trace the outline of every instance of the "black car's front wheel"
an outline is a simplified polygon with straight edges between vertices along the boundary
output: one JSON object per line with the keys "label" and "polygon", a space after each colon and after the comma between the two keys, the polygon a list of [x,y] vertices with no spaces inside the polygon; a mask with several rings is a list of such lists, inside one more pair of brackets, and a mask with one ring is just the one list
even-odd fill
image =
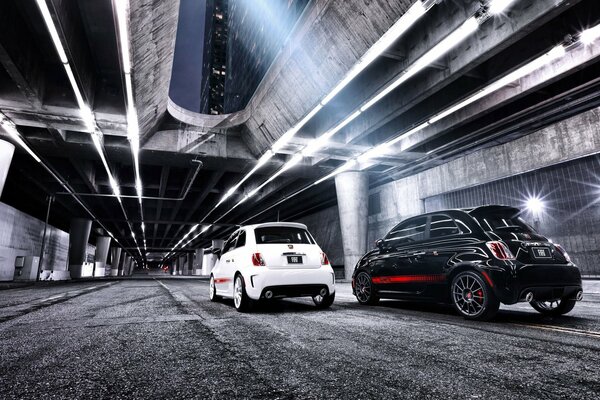
{"label": "black car's front wheel", "polygon": [[372,278],[367,272],[363,271],[356,276],[354,281],[355,285],[354,289],[356,297],[360,304],[371,305],[375,305],[379,302],[379,298],[373,289]]}
{"label": "black car's front wheel", "polygon": [[535,310],[545,315],[553,316],[557,316],[561,315],[566,314],[572,310],[576,304],[576,300],[567,298],[563,298],[550,301],[539,301],[533,300],[529,303]]}
{"label": "black car's front wheel", "polygon": [[486,321],[492,319],[497,313],[500,304],[494,293],[489,286],[479,274],[473,271],[465,271],[458,274],[453,280],[451,286],[451,296],[453,304],[459,313],[466,319]]}

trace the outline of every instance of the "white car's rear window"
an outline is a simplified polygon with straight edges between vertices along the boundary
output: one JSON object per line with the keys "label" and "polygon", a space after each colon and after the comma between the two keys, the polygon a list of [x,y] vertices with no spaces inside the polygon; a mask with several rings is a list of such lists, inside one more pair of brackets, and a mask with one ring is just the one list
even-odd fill
{"label": "white car's rear window", "polygon": [[315,244],[315,243],[310,235],[306,230],[299,228],[281,226],[283,227],[269,227],[257,228],[255,229],[256,243],[259,244]]}

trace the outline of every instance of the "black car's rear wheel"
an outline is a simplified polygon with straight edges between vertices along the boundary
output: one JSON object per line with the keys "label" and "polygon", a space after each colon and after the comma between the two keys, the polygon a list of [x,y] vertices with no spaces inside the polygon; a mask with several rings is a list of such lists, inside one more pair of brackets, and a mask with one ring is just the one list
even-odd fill
{"label": "black car's rear wheel", "polygon": [[533,300],[529,303],[535,310],[543,314],[552,316],[556,316],[565,314],[571,311],[574,307],[577,301],[573,299],[563,298],[550,301],[539,301]]}
{"label": "black car's rear wheel", "polygon": [[375,305],[379,302],[379,298],[374,291],[371,276],[367,272],[361,271],[355,278],[355,295],[360,304],[371,305]]}
{"label": "black car's rear wheel", "polygon": [[499,302],[495,295],[489,286],[479,274],[473,271],[465,271],[458,274],[453,280],[451,286],[451,296],[454,306],[461,315],[467,319],[487,321],[493,318],[496,314],[499,308]]}

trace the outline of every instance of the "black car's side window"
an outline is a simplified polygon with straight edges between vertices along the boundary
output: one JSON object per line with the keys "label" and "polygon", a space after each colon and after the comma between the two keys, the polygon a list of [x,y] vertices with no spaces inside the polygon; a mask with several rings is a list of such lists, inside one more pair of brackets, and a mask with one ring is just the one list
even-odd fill
{"label": "black car's side window", "polygon": [[432,239],[455,235],[457,235],[461,233],[454,220],[451,217],[441,214],[431,216],[430,234],[430,238]]}
{"label": "black car's side window", "polygon": [[418,217],[404,222],[395,227],[386,237],[384,240],[385,246],[390,246],[402,244],[407,244],[413,242],[417,242],[425,239],[427,221],[427,217]]}

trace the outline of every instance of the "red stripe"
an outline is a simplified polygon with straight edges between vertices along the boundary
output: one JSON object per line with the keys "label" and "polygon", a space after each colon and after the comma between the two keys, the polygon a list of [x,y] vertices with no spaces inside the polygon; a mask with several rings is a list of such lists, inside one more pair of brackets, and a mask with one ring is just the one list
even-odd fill
{"label": "red stripe", "polygon": [[214,279],[214,283],[216,284],[225,283],[231,281],[231,279],[229,278],[217,278],[219,279]]}
{"label": "red stripe", "polygon": [[442,282],[446,280],[446,276],[442,274],[436,275],[411,275],[391,276],[387,276],[373,277],[371,281],[375,284],[383,284],[406,283],[427,283]]}

